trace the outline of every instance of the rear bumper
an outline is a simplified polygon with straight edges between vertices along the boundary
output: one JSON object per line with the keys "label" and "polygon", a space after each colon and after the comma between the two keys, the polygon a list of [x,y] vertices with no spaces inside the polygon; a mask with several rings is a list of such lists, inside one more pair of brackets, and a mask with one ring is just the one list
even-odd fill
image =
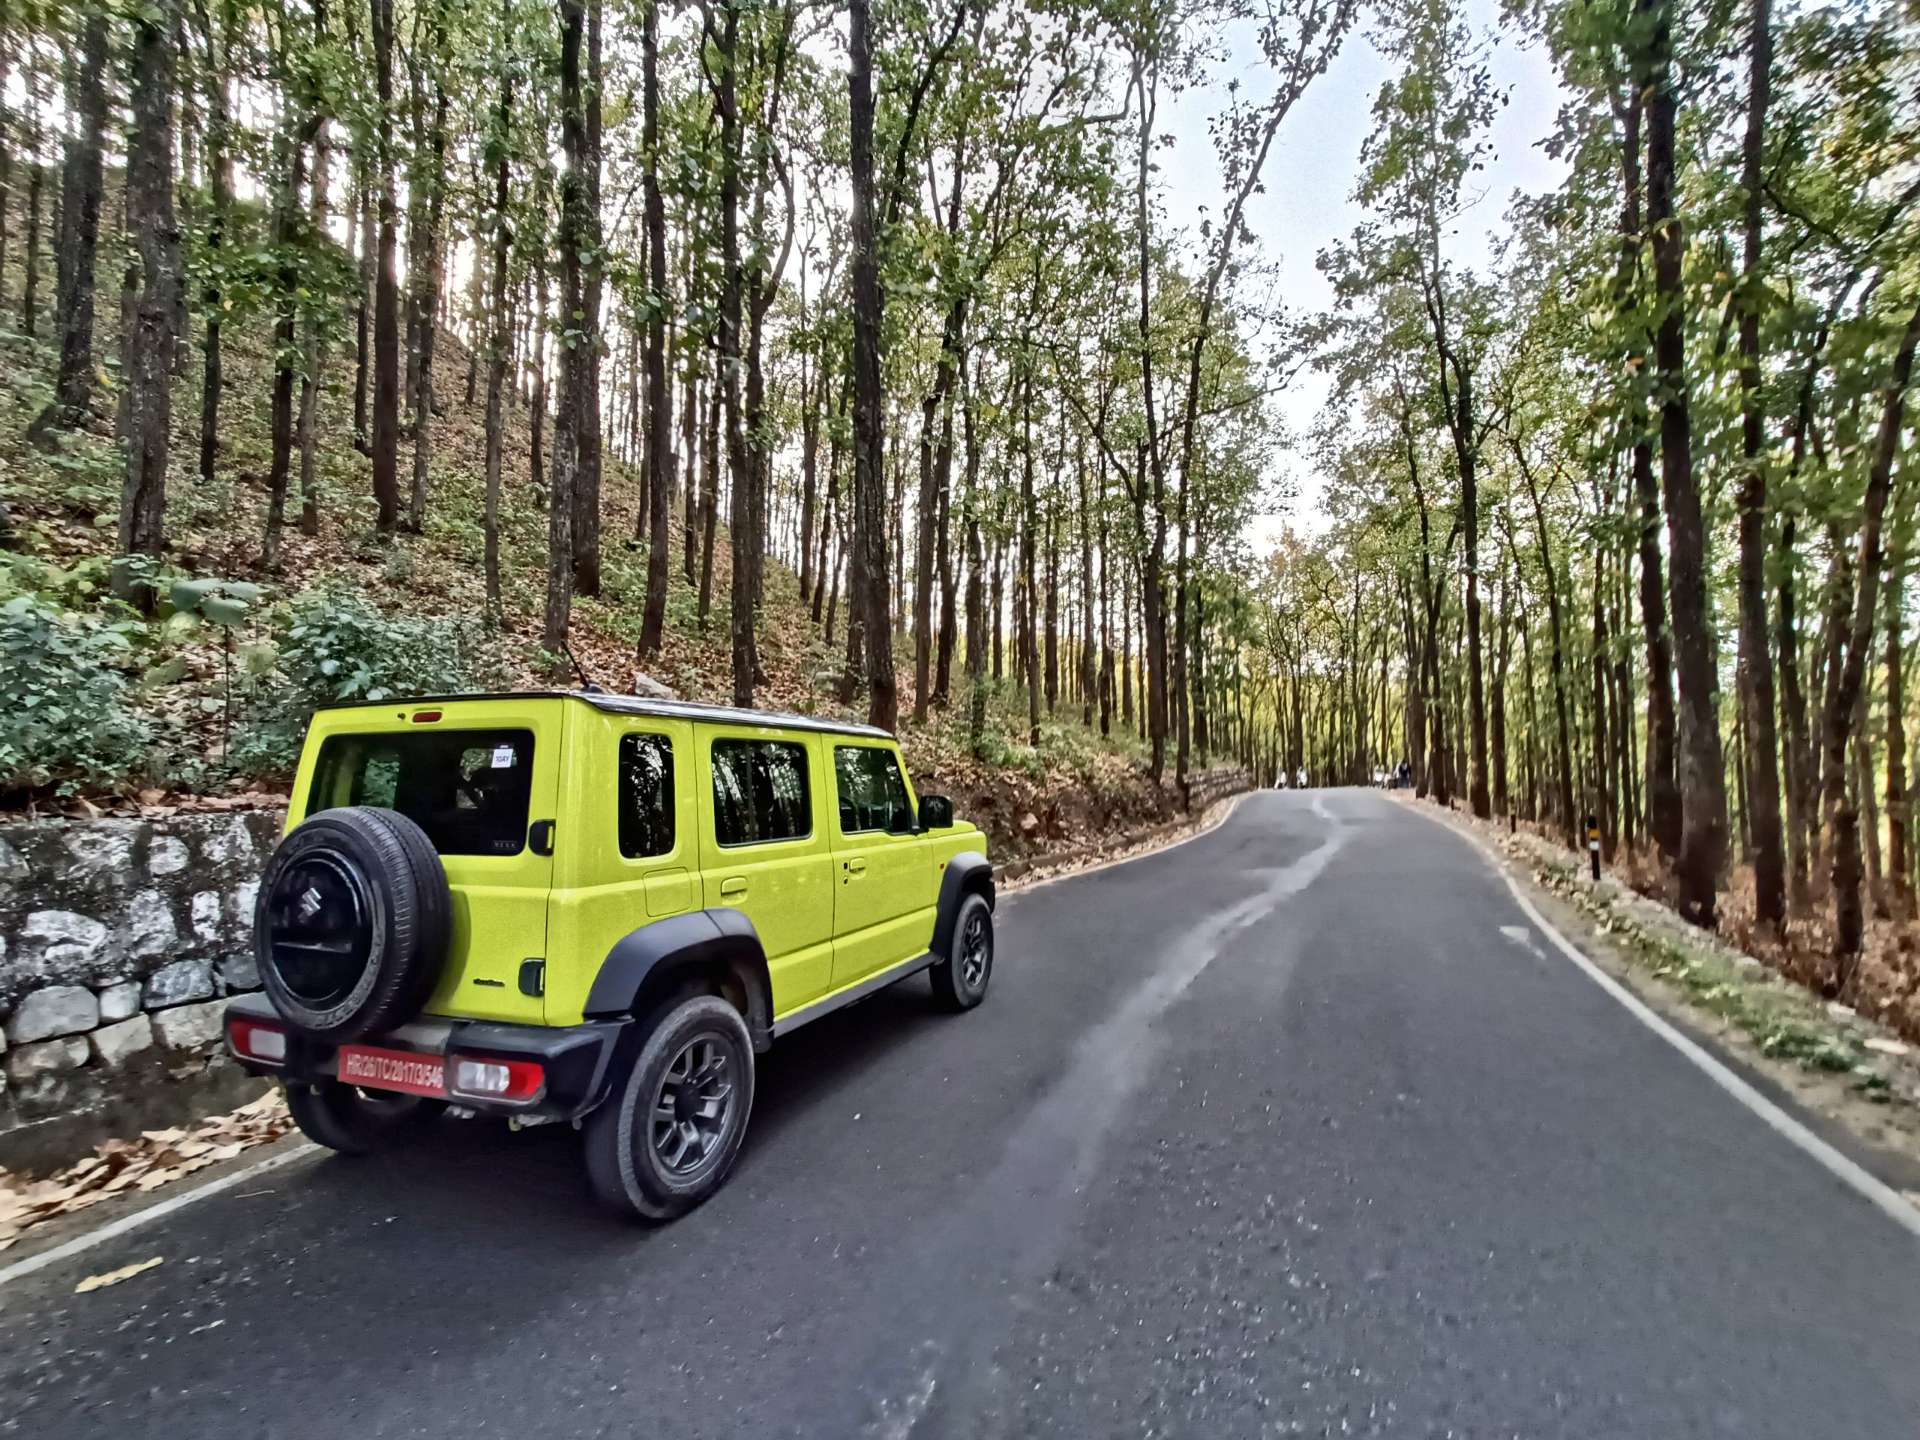
{"label": "rear bumper", "polygon": [[[385,1034],[366,1038],[366,1044],[439,1062],[445,1080],[453,1079],[452,1057],[533,1062],[541,1067],[542,1085],[534,1095],[518,1100],[494,1099],[444,1089],[439,1098],[483,1114],[551,1120],[574,1120],[596,1107],[606,1095],[611,1080],[612,1062],[629,1020],[591,1021],[568,1027],[542,1027],[424,1017]],[[338,1080],[338,1046],[309,1037],[288,1026],[264,995],[257,993],[234,997],[223,1014],[226,1052],[250,1074],[310,1085]],[[275,1063],[244,1052],[235,1044],[235,1021],[278,1029],[285,1035],[285,1058]]]}

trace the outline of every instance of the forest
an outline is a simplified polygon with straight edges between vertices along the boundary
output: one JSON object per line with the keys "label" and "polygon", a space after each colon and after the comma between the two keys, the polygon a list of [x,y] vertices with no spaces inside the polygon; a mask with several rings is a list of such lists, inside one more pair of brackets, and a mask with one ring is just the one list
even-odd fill
{"label": "forest", "polygon": [[[1006,0],[97,0],[0,4],[0,680],[21,702],[0,733],[0,786],[17,804],[143,790],[194,794],[285,773],[294,728],[320,699],[662,669],[712,699],[841,709],[906,734],[945,726],[981,762],[1045,771],[1063,735],[1093,737],[1179,797],[1216,761],[1283,783],[1362,784],[1406,759],[1418,797],[1583,845],[1591,823],[1610,863],[1699,925],[1771,935],[1831,995],[1850,995],[1872,930],[1913,916],[1903,626],[1914,515],[1907,396],[1920,329],[1920,72],[1913,14],[1890,5],[1518,0],[1482,14],[1455,0],[1140,0],[1059,5]],[[1296,120],[1308,91],[1362,43],[1385,61],[1349,190],[1362,220],[1318,251],[1331,306],[1295,302],[1252,224],[1282,151],[1324,143]],[[1498,44],[1550,56],[1558,105],[1529,119],[1559,186],[1489,198]],[[1207,95],[1208,206],[1176,199],[1167,116]],[[1316,498],[1271,545],[1255,540],[1306,475]],[[1490,261],[1459,243],[1463,214],[1498,211]],[[1327,389],[1313,424],[1289,423],[1282,401],[1309,378]]]}

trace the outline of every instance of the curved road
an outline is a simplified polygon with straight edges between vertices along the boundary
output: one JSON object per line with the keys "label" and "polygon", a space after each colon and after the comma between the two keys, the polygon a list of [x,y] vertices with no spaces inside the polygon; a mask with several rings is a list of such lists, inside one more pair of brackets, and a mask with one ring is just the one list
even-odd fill
{"label": "curved road", "polygon": [[[1920,1243],[1770,1130],[1544,943],[1480,856],[1457,837],[1368,792],[1251,795],[1222,827],[1169,852],[1011,897],[1001,905],[996,986],[981,1011],[943,1019],[917,979],[785,1039],[766,1060],[748,1148],[727,1190],[685,1222],[650,1232],[603,1219],[587,1202],[568,1133],[451,1126],[408,1162],[307,1158],[0,1289],[0,1435],[329,1437],[1062,1436],[1907,1437],[1920,1433]],[[74,1296],[77,1278],[159,1254],[167,1264],[112,1289]]]}

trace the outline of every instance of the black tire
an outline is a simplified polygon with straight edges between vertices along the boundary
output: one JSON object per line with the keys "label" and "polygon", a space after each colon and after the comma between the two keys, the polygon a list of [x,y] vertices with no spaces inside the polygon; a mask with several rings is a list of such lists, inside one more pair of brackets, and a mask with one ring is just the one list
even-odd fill
{"label": "black tire", "polygon": [[419,1013],[444,966],[452,923],[451,892],[439,856],[421,828],[399,812],[371,807],[342,807],[312,815],[284,838],[265,867],[256,904],[254,935],[256,961],[264,990],[277,1010],[292,1026],[320,1040],[342,1043],[393,1028]]}
{"label": "black tire", "polygon": [[664,1008],[646,1035],[625,1082],[585,1121],[585,1161],[595,1196],[618,1213],[651,1221],[666,1221],[687,1213],[718,1190],[733,1166],[743,1143],[754,1094],[754,1058],[750,1035],[739,1012],[725,998],[699,994]]}
{"label": "black tire", "polygon": [[983,896],[973,893],[963,897],[954,923],[949,957],[935,964],[929,971],[935,1000],[944,1008],[956,1012],[973,1009],[984,999],[991,979],[994,954],[993,911]]}
{"label": "black tire", "polygon": [[314,1086],[295,1084],[288,1086],[288,1107],[297,1126],[310,1140],[345,1155],[360,1156],[394,1149],[408,1141],[445,1109],[441,1103],[421,1097],[362,1090],[335,1082],[325,1082]]}

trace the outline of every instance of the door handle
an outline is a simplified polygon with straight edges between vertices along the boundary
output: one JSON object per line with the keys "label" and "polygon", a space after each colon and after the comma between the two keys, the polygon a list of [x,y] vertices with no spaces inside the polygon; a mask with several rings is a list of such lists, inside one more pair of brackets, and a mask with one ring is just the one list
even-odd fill
{"label": "door handle", "polygon": [[862,858],[855,858],[845,862],[847,870],[854,875],[862,875],[866,872],[867,862]]}
{"label": "door handle", "polygon": [[748,891],[748,883],[745,877],[733,876],[723,880],[720,887],[720,895],[723,900],[737,900],[745,897]]}

